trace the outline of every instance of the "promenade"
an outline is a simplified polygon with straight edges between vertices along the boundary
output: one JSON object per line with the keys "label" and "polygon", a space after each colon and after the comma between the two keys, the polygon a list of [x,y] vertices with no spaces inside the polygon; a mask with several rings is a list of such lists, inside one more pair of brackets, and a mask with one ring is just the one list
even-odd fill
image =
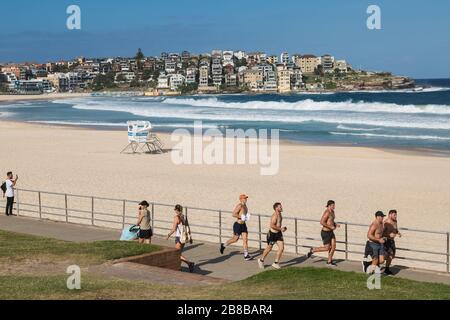
{"label": "promenade", "polygon": [[[257,265],[256,258],[252,261],[244,261],[241,251],[241,246],[231,246],[225,251],[224,255],[220,255],[217,244],[205,242],[196,242],[186,247],[184,254],[197,264],[196,274],[232,281],[242,280],[261,271]],[[120,232],[116,230],[50,221],[23,217],[7,217],[0,214],[0,230],[53,238],[66,241],[81,242],[87,242],[105,240],[119,240]],[[395,267],[395,260],[393,270],[396,277],[425,282],[436,282],[450,285],[450,275],[431,271],[427,271],[403,267]],[[302,255],[285,254],[281,263],[282,267],[294,266],[299,267],[325,267],[325,260],[319,257],[314,257],[308,260]],[[337,260],[337,270],[361,272],[361,265],[357,262]],[[172,247],[174,244],[172,239],[168,241],[159,237],[153,237],[154,244]],[[200,277],[194,278],[186,273],[177,275],[181,278],[185,277],[199,281]],[[275,257],[273,252],[266,260],[266,264],[270,265]],[[259,256],[260,250],[250,252],[254,257]],[[266,266],[266,270],[271,267]]]}

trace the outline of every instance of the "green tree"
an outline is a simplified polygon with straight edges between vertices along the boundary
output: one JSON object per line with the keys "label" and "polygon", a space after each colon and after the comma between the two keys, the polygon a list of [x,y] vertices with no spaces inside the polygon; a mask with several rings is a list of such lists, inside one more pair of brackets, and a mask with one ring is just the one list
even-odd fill
{"label": "green tree", "polygon": [[117,75],[116,80],[119,82],[126,82],[126,77],[121,73]]}
{"label": "green tree", "polygon": [[108,72],[110,73],[102,74],[98,74],[96,78],[93,81],[92,85],[92,89],[95,91],[99,91],[108,88],[114,88],[117,86],[114,82],[115,77],[115,73],[113,72]]}
{"label": "green tree", "polygon": [[186,83],[178,87],[178,90],[183,94],[188,94],[195,93],[198,89],[198,84],[196,83]]}
{"label": "green tree", "polygon": [[7,87],[6,83],[0,83],[0,92],[6,92],[8,91],[8,87]]}
{"label": "green tree", "polygon": [[142,63],[142,59],[143,61],[145,57],[141,49],[142,48],[139,48],[137,54],[136,52],[135,59],[137,64],[137,68],[139,72],[142,71],[143,64]]}
{"label": "green tree", "polygon": [[144,80],[150,80],[148,79],[152,78],[153,74],[154,73],[150,70],[147,69],[143,71],[142,78]]}

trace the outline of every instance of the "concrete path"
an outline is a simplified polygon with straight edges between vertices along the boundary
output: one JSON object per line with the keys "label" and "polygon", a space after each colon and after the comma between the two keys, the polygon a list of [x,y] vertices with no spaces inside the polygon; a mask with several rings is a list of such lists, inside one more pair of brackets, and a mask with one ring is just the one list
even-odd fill
{"label": "concrete path", "polygon": [[[244,279],[261,271],[258,267],[256,259],[251,261],[244,261],[240,246],[228,247],[223,255],[220,254],[218,244],[199,242],[185,248],[183,255],[196,263],[197,267],[196,273],[202,275],[234,281]],[[0,229],[8,231],[47,237],[68,241],[81,242],[86,242],[102,240],[117,240],[120,236],[120,231],[93,227],[20,217],[8,217],[0,215]],[[396,277],[420,281],[444,283],[450,285],[450,275],[442,273],[414,269],[403,267],[392,267]],[[325,260],[319,257],[306,260],[304,256],[298,256],[285,253],[281,267],[293,266],[304,267],[310,266],[317,267],[326,267]],[[362,272],[360,263],[349,261],[338,261],[337,270]],[[173,239],[167,241],[159,237],[154,237],[153,243],[171,247],[175,245]],[[271,254],[266,260],[266,269],[270,268],[275,254]],[[250,254],[256,257],[261,253],[258,251],[250,251]]]}

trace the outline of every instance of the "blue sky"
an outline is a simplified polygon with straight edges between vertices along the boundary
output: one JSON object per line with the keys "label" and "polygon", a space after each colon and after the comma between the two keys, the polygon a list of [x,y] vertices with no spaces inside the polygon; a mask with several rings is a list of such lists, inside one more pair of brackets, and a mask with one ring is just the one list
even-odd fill
{"label": "blue sky", "polygon": [[[159,55],[160,51],[179,52],[185,49],[197,53],[207,52],[216,48],[224,49],[261,50],[274,55],[286,50],[291,53],[333,54],[338,58],[347,59],[353,66],[378,71],[384,70],[419,78],[429,78],[450,77],[450,0],[423,1],[417,0],[344,0],[318,0],[312,1],[290,0],[279,1],[245,0],[175,0],[167,1],[145,0],[68,0],[17,1],[3,0],[0,9],[2,20],[0,31],[0,62],[21,61],[33,61],[44,62],[48,60],[67,59],[77,57],[132,56],[140,46],[146,55]],[[73,3],[81,7],[82,30],[67,30],[66,25],[66,8]],[[382,30],[369,30],[366,26],[367,15],[366,10],[369,4],[379,5],[382,13]]]}

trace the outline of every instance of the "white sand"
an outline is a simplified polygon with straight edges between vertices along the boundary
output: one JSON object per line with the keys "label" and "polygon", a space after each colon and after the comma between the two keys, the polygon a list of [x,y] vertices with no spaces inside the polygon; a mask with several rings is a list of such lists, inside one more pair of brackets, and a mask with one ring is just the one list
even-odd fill
{"label": "white sand", "polygon": [[[282,144],[280,148],[280,171],[276,176],[260,176],[259,165],[176,165],[172,163],[170,153],[159,155],[130,155],[118,153],[127,143],[126,132],[95,130],[6,122],[0,122],[0,148],[2,152],[0,170],[12,170],[21,176],[19,187],[63,192],[131,199],[150,199],[167,203],[179,202],[187,205],[211,208],[232,209],[240,193],[249,193],[249,206],[252,212],[271,214],[273,201],[283,201],[286,215],[319,218],[328,199],[336,199],[338,219],[361,223],[369,223],[375,211],[396,208],[399,212],[400,223],[409,227],[448,230],[450,225],[450,157],[430,157],[423,154],[391,152],[387,150],[349,147],[307,146],[292,144]],[[167,146],[173,145],[169,135],[161,135]]]}
{"label": "white sand", "polygon": [[1,95],[0,93],[0,103],[3,102],[19,101],[32,100],[54,100],[59,99],[74,98],[85,97],[90,96],[90,93],[49,93],[51,94],[33,95]]}
{"label": "white sand", "polygon": [[[336,213],[338,220],[366,224],[370,224],[375,211],[396,208],[399,213],[399,226],[442,231],[450,230],[450,158],[430,156],[413,152],[394,152],[379,149],[348,147],[310,146],[287,143],[280,145],[280,170],[276,176],[261,176],[259,166],[252,165],[174,165],[170,153],[159,155],[128,155],[119,153],[127,143],[127,132],[95,130],[6,122],[0,122],[0,171],[12,170],[21,176],[17,187],[21,188],[139,200],[143,199],[170,204],[180,203],[189,206],[230,210],[237,202],[239,194],[246,193],[250,196],[248,204],[251,212],[256,213],[271,214],[274,201],[281,201],[284,206],[285,216],[319,219],[329,198],[337,201]],[[402,247],[429,249],[432,243],[435,251],[442,252],[446,247],[444,237],[433,237],[411,234],[400,240]],[[301,235],[319,237],[320,226],[315,222],[298,228]],[[217,223],[217,215],[197,214],[195,224]],[[366,228],[359,228],[357,237],[348,240],[364,244]],[[172,207],[159,212],[161,219],[170,220],[172,215]],[[169,135],[161,135],[168,148],[172,145]],[[232,221],[227,214],[224,223],[230,229]],[[127,208],[127,214],[133,216],[135,211]],[[251,224],[253,231],[257,226],[254,220]],[[267,222],[263,221],[262,228],[265,232]],[[343,237],[343,230],[339,230],[339,237]],[[348,232],[356,233],[351,227]],[[353,248],[359,252],[362,248]],[[288,227],[293,232],[292,224]]]}

